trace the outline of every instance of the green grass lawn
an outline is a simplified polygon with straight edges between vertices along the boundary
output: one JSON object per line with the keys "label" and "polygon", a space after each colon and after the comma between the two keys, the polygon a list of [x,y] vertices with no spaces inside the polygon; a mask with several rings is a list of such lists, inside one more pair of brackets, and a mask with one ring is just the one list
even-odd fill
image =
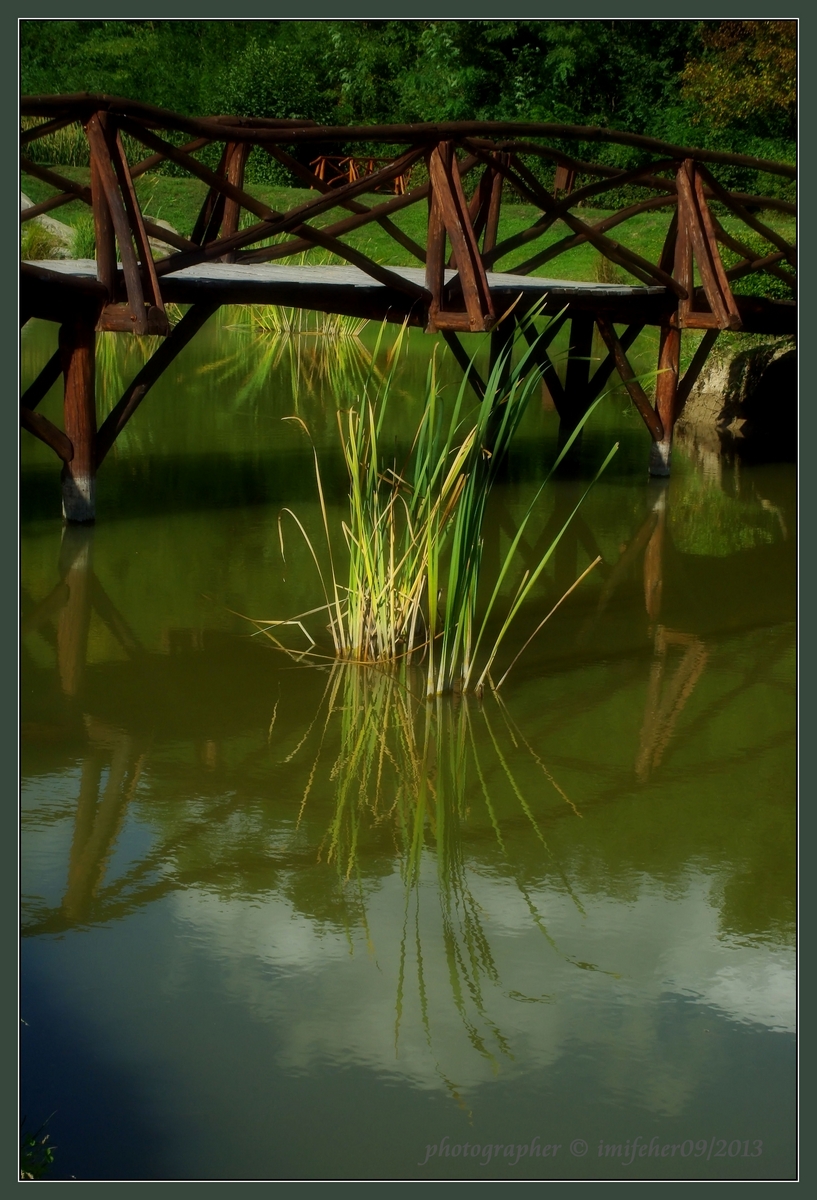
{"label": "green grass lawn", "polygon": [[[137,193],[145,215],[167,221],[180,233],[189,237],[208,188],[200,180],[148,173],[137,180]],[[612,265],[587,242],[532,271],[534,275],[577,281],[593,281],[601,278],[624,283],[637,282],[623,270]],[[611,230],[608,236],[650,261],[658,262],[672,212],[670,208],[642,214]],[[380,263],[398,266],[417,266],[418,261],[377,224],[373,223],[345,236],[344,241]],[[316,198],[315,191],[253,184],[249,189],[258,198],[276,211],[285,211]],[[499,242],[532,225],[542,212],[534,206],[505,202],[501,211]],[[506,255],[493,268],[502,272],[511,268],[572,232],[559,221],[545,235]],[[423,200],[393,215],[393,222],[422,245],[426,241],[427,203]],[[87,241],[89,208],[79,200],[53,211],[51,215],[68,224],[85,228]],[[792,243],[795,239],[795,219],[772,211],[760,217]],[[759,249],[766,244],[734,217],[721,217],[725,229]],[[50,187],[35,179],[24,176],[23,189],[35,203],[54,193]],[[604,209],[578,208],[573,213],[582,220],[591,224],[611,214]],[[88,184],[90,172],[87,167],[58,167],[67,176]],[[313,221],[318,228],[348,216],[347,210],[332,210]],[[309,252],[303,262],[343,262],[320,248]],[[388,200],[387,196],[361,196],[361,202],[373,205]],[[252,224],[256,219],[245,213],[243,224]],[[724,257],[728,264],[735,259],[727,252]],[[779,294],[787,294],[781,282]]]}

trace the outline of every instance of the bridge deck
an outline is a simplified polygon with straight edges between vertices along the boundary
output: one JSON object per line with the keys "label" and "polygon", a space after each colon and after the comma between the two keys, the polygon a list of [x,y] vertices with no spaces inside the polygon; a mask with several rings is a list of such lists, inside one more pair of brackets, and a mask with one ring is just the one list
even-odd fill
{"label": "bridge deck", "polygon": [[[165,302],[187,304],[213,299],[220,304],[268,304],[342,313],[346,315],[401,321],[407,317],[412,324],[425,324],[425,308],[406,293],[379,282],[356,267],[226,263],[220,262],[185,268],[162,276],[162,292]],[[487,279],[498,316],[521,296],[518,309],[524,310],[544,298],[546,311],[557,312],[566,307],[620,315],[622,321],[658,322],[672,302],[667,289],[661,286],[625,285],[489,273]],[[96,279],[96,263],[91,259],[41,261],[26,264],[27,270],[49,285],[93,283]],[[425,282],[425,268],[389,267],[389,271],[422,288]],[[455,270],[445,271],[447,285],[457,277]]]}
{"label": "bridge deck", "polygon": [[[379,282],[356,267],[229,263],[218,262],[185,268],[161,276],[162,295],[168,303],[265,304],[308,309],[425,326],[426,307],[406,293]],[[488,272],[487,280],[498,317],[516,301],[519,314],[542,300],[546,313],[583,312],[622,324],[661,324],[675,308],[676,300],[667,287],[588,282]],[[23,286],[31,315],[60,320],[65,302],[85,285],[92,290],[96,285],[96,263],[91,259],[34,261],[23,263]],[[792,335],[796,330],[796,301],[772,301],[736,296],[745,332]],[[424,267],[387,267],[390,271],[420,288],[425,284]],[[446,270],[446,284],[455,279],[455,270]]]}

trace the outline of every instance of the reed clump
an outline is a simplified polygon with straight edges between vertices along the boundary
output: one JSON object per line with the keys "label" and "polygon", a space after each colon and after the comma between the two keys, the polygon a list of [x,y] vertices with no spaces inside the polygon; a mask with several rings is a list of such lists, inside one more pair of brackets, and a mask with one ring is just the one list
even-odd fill
{"label": "reed clump", "polygon": [[[312,446],[328,564],[324,568],[315,546],[295,513],[285,508],[278,518],[281,549],[284,554],[284,523],[292,520],[306,540],[320,578],[325,604],[312,612],[326,612],[335,660],[405,668],[422,665],[427,696],[456,692],[482,694],[486,685],[495,686],[490,673],[502,642],[566,530],[570,517],[534,568],[525,572],[491,642],[487,635],[518,548],[542,490],[579,433],[581,424],[576,428],[532,500],[498,572],[488,603],[480,614],[477,609],[486,506],[499,469],[541,376],[534,360],[535,348],[520,338],[515,341],[522,351],[514,364],[514,345],[495,363],[476,413],[466,411],[469,384],[466,377],[449,409],[441,401],[434,356],[429,364],[422,416],[408,454],[400,461],[383,450],[384,431],[391,403],[395,368],[405,333],[402,329],[376,393],[366,382],[357,405],[338,415],[338,425],[349,482],[349,512],[341,527],[348,558],[342,574],[336,563],[317,454]],[[292,622],[264,621],[257,626],[277,641],[275,627]],[[593,484],[617,450],[615,445],[588,488]],[[294,416],[305,432],[310,434],[305,422]]]}

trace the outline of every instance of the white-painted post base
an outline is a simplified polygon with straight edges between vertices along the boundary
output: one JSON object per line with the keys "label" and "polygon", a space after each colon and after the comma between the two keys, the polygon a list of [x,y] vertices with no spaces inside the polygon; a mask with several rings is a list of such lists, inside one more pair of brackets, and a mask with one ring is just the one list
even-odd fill
{"label": "white-painted post base", "polygon": [[672,444],[670,440],[659,442],[652,442],[650,450],[649,469],[649,475],[659,477],[668,477],[670,473],[671,452]]}
{"label": "white-painted post base", "polygon": [[95,521],[95,479],[93,475],[72,475],[66,470],[62,471],[62,510],[64,521],[72,523],[88,523]]}

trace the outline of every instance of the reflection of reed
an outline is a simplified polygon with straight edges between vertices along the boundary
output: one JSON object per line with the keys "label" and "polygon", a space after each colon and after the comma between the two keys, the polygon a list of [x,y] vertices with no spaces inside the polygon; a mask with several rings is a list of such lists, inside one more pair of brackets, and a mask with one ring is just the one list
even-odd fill
{"label": "reflection of reed", "polygon": [[[302,752],[310,741],[318,742],[297,820],[300,825],[329,745],[340,743],[328,772],[333,798],[332,818],[318,850],[318,858],[335,865],[342,885],[351,884],[360,921],[366,926],[361,867],[361,844],[371,831],[387,831],[399,863],[406,895],[396,1002],[395,1046],[397,1050],[407,993],[408,966],[414,953],[420,1015],[429,1048],[433,1048],[427,973],[420,936],[421,911],[430,889],[421,885],[431,869],[436,877],[439,928],[451,998],[471,1046],[497,1068],[497,1055],[510,1056],[509,1043],[487,1009],[487,988],[502,986],[486,931],[481,907],[473,893],[463,848],[464,834],[475,799],[480,799],[501,852],[506,854],[497,807],[497,775],[524,815],[547,856],[551,850],[510,764],[522,744],[560,797],[578,812],[545,766],[513,726],[501,702],[494,695],[484,704],[441,697],[431,704],[413,694],[397,673],[342,663],[331,670],[319,715],[286,760]],[[552,948],[556,948],[523,883],[515,881],[534,922]],[[437,1066],[454,1096],[458,1089]],[[513,993],[514,998],[541,1000]]]}
{"label": "reflection of reed", "polygon": [[[339,407],[352,403],[373,370],[377,374],[369,351],[359,336],[367,322],[335,314],[312,313],[304,310],[290,310],[268,306],[251,310],[253,335],[248,342],[243,339],[240,351],[225,361],[226,377],[243,373],[234,397],[239,403],[255,400],[267,385],[273,372],[288,371],[293,400],[297,411],[301,403],[311,399],[322,401],[328,395],[334,398]],[[245,369],[249,358],[249,371]]]}

